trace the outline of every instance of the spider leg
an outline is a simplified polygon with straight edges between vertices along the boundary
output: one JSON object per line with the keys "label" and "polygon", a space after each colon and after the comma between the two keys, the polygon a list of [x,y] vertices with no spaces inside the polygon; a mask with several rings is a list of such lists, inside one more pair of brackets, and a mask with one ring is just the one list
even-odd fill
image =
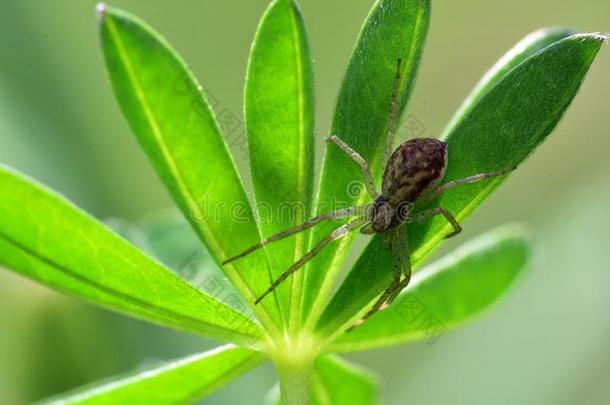
{"label": "spider leg", "polygon": [[324,139],[328,142],[332,142],[340,148],[352,158],[360,167],[362,171],[362,174],[368,194],[374,199],[379,195],[375,187],[373,178],[368,164],[362,156],[348,145],[336,135],[333,135]]}
{"label": "spider leg", "polygon": [[398,286],[389,296],[380,310],[383,310],[390,306],[398,296],[401,291],[408,286],[411,277],[409,272],[409,276],[404,278]]}
{"label": "spider leg", "polygon": [[447,239],[457,235],[462,231],[462,228],[457,221],[451,212],[441,207],[437,207],[435,208],[429,209],[421,212],[414,215],[414,220],[420,223],[424,221],[437,215],[443,215],[447,221],[451,224],[455,231],[445,237]]}
{"label": "spider leg", "polygon": [[364,323],[366,320],[379,311],[383,309],[383,307],[387,300],[398,287],[399,287],[402,274],[400,271],[395,271],[394,275],[394,279],[390,285],[377,300],[375,303],[367,313],[350,327],[345,332],[349,332],[353,330]]}
{"label": "spider leg", "polygon": [[384,160],[384,166],[388,162],[393,150],[393,143],[398,121],[398,92],[400,87],[401,77],[401,65],[402,61],[399,57],[397,61],[396,72],[392,87],[391,99],[390,99],[388,128],[386,138],[386,142]]}
{"label": "spider leg", "polygon": [[404,277],[397,287],[392,292],[387,298],[380,310],[382,310],[390,306],[402,290],[407,287],[410,281],[412,272],[409,252],[408,247],[408,242],[404,227],[399,227],[397,233],[397,235],[392,246],[392,252],[399,267],[403,273]]}
{"label": "spider leg", "polygon": [[266,239],[252,246],[241,253],[225,260],[222,264],[226,264],[241,258],[273,242],[278,241],[295,234],[306,230],[324,221],[351,217],[366,214],[370,205],[364,205],[366,206],[344,208],[317,216],[306,221],[301,224],[285,230],[273,235]]}
{"label": "spider leg", "polygon": [[470,176],[463,178],[450,181],[440,186],[435,189],[429,194],[424,197],[418,204],[420,206],[435,199],[439,197],[447,191],[454,188],[459,186],[468,184],[472,184],[491,178],[499,176],[505,175],[516,169],[516,166],[515,166],[492,172],[485,173],[481,173]]}
{"label": "spider leg", "polygon": [[[411,277],[411,264],[408,249],[408,244],[404,228],[400,227],[393,231],[392,240],[392,253],[394,257],[395,270],[393,282],[389,286],[365,315],[346,331],[348,332],[363,324],[366,320],[376,313],[387,308],[396,298],[400,292],[409,284]],[[403,274],[404,278],[400,281]]]}
{"label": "spider leg", "polygon": [[360,233],[364,235],[372,235],[376,233],[372,226],[372,222],[371,224],[370,222],[366,224],[361,228],[360,229]]}
{"label": "spider leg", "polygon": [[349,233],[365,224],[369,220],[366,216],[359,218],[345,224],[336,229],[323,239],[313,248],[292,265],[277,279],[273,282],[269,288],[255,301],[255,305],[259,303],[269,294],[291,275],[295,272],[320,252],[329,244],[345,236]]}

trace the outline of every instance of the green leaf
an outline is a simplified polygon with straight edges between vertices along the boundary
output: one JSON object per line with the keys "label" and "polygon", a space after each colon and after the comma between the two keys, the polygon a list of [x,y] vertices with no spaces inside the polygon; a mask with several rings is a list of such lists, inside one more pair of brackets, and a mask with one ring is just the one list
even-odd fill
{"label": "green leaf", "polygon": [[225,346],[214,350],[172,362],[160,367],[148,370],[94,387],[86,388],[82,391],[66,394],[60,397],[51,398],[43,403],[54,404],[147,404],[166,404],[189,403],[209,395],[229,382],[262,363],[264,359],[263,354],[243,348]]}
{"label": "green leaf", "polygon": [[492,304],[512,286],[516,278],[526,269],[530,254],[530,241],[527,233],[518,227],[511,226],[498,229],[467,243],[448,256],[428,266],[416,274],[410,286],[401,293],[393,305],[373,316],[361,326],[348,333],[343,333],[328,349],[340,352],[362,350],[392,345],[409,341],[426,339],[430,344],[436,342],[449,328],[454,328]]}
{"label": "green leaf", "polygon": [[[218,264],[259,241],[260,235],[249,203],[234,163],[213,113],[194,77],[180,58],[165,40],[139,19],[121,11],[103,6],[100,10],[100,34],[107,68],[119,105],[144,151],[176,202]],[[223,267],[227,276],[248,302],[263,324],[269,328],[279,321],[279,313],[273,299],[255,307],[252,302],[269,286],[270,278],[265,258],[258,255],[251,256]]]}
{"label": "green leaf", "polygon": [[[337,135],[363,156],[370,165],[376,179],[380,178],[389,117],[391,91],[396,71],[397,59],[402,58],[402,80],[399,87],[398,112],[403,111],[411,94],[429,24],[430,9],[428,0],[379,0],[374,5],[362,28],[348,65],[338,97],[330,133]],[[346,154],[334,145],[327,145],[322,168],[317,206],[317,213],[327,212],[337,208],[366,203],[366,198],[363,187],[353,187],[362,184],[361,170]],[[326,301],[341,265],[353,240],[353,236],[348,236],[328,247],[308,267],[306,274],[304,305],[306,311],[316,300],[316,309],[310,318],[315,320]],[[338,224],[319,225],[313,233],[312,242],[318,241]]]}
{"label": "green leaf", "polygon": [[119,237],[114,233],[63,198],[6,168],[0,167],[0,264],[12,269],[21,274],[60,291],[89,301],[96,304],[158,324],[222,340],[250,345],[255,344],[262,334],[261,329],[245,316],[195,289],[168,270]]}
{"label": "green leaf", "polygon": [[210,296],[240,312],[248,316],[253,316],[247,305],[222,271],[214,262],[204,248],[191,227],[179,212],[172,210],[151,214],[130,225],[123,225],[121,234],[138,247],[167,266],[185,281]]}
{"label": "green leaf", "polygon": [[460,122],[461,118],[467,114],[493,86],[513,68],[528,58],[550,45],[575,33],[570,29],[557,27],[555,28],[544,28],[536,31],[526,36],[510,50],[488,71],[474,88],[458,110],[451,121],[447,126],[446,133],[452,128]]}
{"label": "green leaf", "polygon": [[336,356],[325,355],[318,358],[315,364],[315,372],[312,385],[313,395],[313,403],[317,405],[341,405],[345,404],[356,405],[371,405],[379,403],[378,394],[378,386],[377,377],[371,373]]}
{"label": "green leaf", "polygon": [[[261,21],[251,50],[245,89],[245,121],[247,130],[251,173],[263,236],[269,236],[302,222],[309,216],[313,191],[314,165],[313,135],[314,127],[314,97],[313,76],[308,43],[301,15],[295,3],[289,0],[276,0],[271,4]],[[274,279],[278,277],[305,253],[308,233],[300,233],[267,249]],[[302,273],[298,272],[276,290],[285,315],[289,312],[293,325],[298,319],[300,303]]]}
{"label": "green leaf", "polygon": [[[519,165],[541,144],[557,125],[579,88],[605,37],[598,34],[579,34],[558,41],[526,59],[508,72],[480,98],[474,98],[474,104],[465,108],[462,116],[445,134],[444,138],[448,144],[448,169],[444,182],[475,174],[488,172]],[[332,329],[349,321],[364,306],[374,299],[391,281],[393,259],[389,251],[383,247],[381,236],[377,235],[369,244],[329,304],[318,324],[318,329]],[[479,183],[456,188],[446,193],[435,203],[449,210],[460,221],[470,214],[505,178],[495,178]],[[438,245],[451,230],[451,226],[442,218],[436,218],[424,225],[418,224],[408,225],[409,249],[412,262],[416,264]]]}
{"label": "green leaf", "polygon": [[125,223],[120,232],[125,238],[170,268],[177,270],[182,266],[186,258],[199,253],[205,257],[203,261],[207,267],[212,265],[208,254],[190,225],[179,212],[172,209],[151,214],[130,223]]}

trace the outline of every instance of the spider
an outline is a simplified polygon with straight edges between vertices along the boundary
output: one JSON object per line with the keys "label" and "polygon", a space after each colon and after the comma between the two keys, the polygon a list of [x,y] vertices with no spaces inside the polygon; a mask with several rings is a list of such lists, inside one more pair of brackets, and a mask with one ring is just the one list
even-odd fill
{"label": "spider", "polygon": [[392,152],[392,146],[398,118],[397,113],[397,100],[401,79],[401,60],[398,59],[392,89],[389,110],[389,122],[386,139],[381,193],[378,193],[368,164],[363,157],[337,136],[333,135],[325,139],[345,152],[361,169],[366,191],[374,202],[361,206],[344,208],[319,215],[291,228],[287,229],[268,238],[223,262],[225,264],[241,258],[267,245],[311,228],[325,221],[350,218],[353,219],[334,230],[280,275],[254,303],[258,304],[292,274],[299,269],[331,243],[356,230],[364,234],[383,234],[387,236],[384,243],[385,248],[390,250],[394,258],[394,271],[393,280],[366,314],[347,331],[351,330],[379,311],[388,307],[409,283],[411,276],[411,266],[406,234],[403,228],[407,223],[421,222],[440,214],[453,226],[453,232],[445,237],[452,237],[460,233],[462,229],[455,217],[447,210],[440,206],[413,213],[419,208],[441,196],[446,191],[462,185],[475,183],[494,177],[504,175],[515,169],[514,167],[493,172],[477,174],[441,184],[447,167],[447,143],[433,138],[415,138],[407,141],[399,146]]}

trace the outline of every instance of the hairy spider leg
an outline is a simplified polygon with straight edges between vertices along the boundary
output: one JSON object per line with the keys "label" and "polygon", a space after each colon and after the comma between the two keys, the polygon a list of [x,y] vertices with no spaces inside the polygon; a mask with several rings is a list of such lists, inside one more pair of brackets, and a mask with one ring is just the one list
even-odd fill
{"label": "hairy spider leg", "polygon": [[[396,298],[400,292],[409,284],[411,277],[411,264],[406,233],[405,233],[404,225],[392,230],[391,240],[391,248],[394,259],[395,272],[394,273],[394,278],[392,282],[378,299],[368,312],[352,326],[346,330],[349,332],[361,325],[369,318],[376,313],[387,308]],[[401,281],[403,274],[404,278]]]}
{"label": "hairy spider leg", "polygon": [[447,239],[455,236],[459,234],[462,230],[462,228],[451,212],[442,207],[435,207],[413,215],[416,222],[421,223],[437,215],[442,215],[452,226],[454,230],[453,232],[445,237]]}
{"label": "hairy spider leg", "polygon": [[357,207],[350,207],[337,210],[317,216],[306,221],[301,224],[285,230],[273,235],[266,239],[252,246],[241,253],[225,260],[222,264],[226,264],[241,258],[273,242],[278,241],[295,234],[309,229],[318,224],[325,221],[345,218],[367,214],[371,204]]}
{"label": "hairy spider leg", "polygon": [[405,288],[409,283],[411,278],[412,272],[408,242],[405,225],[403,223],[403,226],[396,228],[396,234],[393,239],[392,248],[392,252],[395,260],[404,277],[397,287],[390,291],[390,293],[386,300],[381,307],[380,310],[387,308],[395,299],[399,292]]}
{"label": "hairy spider leg", "polygon": [[401,67],[402,61],[399,57],[397,61],[396,72],[392,87],[389,109],[389,117],[388,128],[386,136],[386,140],[384,160],[384,167],[387,163],[393,150],[393,142],[399,117],[398,116],[398,93],[400,88],[401,76]]}
{"label": "hairy spider leg", "polygon": [[361,325],[369,318],[373,315],[381,310],[393,290],[397,289],[401,283],[401,279],[402,273],[399,271],[395,271],[393,280],[389,287],[386,288],[386,289],[367,313],[346,330],[346,332],[350,332],[356,328]]}
{"label": "hairy spider leg", "polygon": [[439,197],[447,191],[456,187],[464,185],[477,183],[487,179],[500,176],[505,175],[516,169],[516,166],[511,167],[496,171],[485,173],[481,173],[463,178],[450,181],[438,187],[428,194],[424,196],[421,200],[417,202],[417,205],[423,205]]}
{"label": "hairy spider leg", "polygon": [[360,166],[367,191],[370,196],[374,199],[379,195],[375,187],[373,178],[368,164],[364,158],[336,135],[333,135],[324,139],[328,142],[332,142],[340,148],[347,154]]}
{"label": "hairy spider leg", "polygon": [[295,272],[325,248],[328,244],[341,238],[368,222],[368,215],[365,215],[339,227],[324,238],[313,248],[303,256],[296,262],[290,266],[288,270],[286,271],[272,283],[270,287],[255,301],[255,305],[259,303],[269,294],[291,275]]}
{"label": "hairy spider leg", "polygon": [[[393,144],[398,118],[398,92],[400,87],[401,77],[401,66],[402,62],[400,58],[397,61],[396,74],[393,82],[389,110],[389,118],[384,157],[384,166],[386,165],[393,150]],[[368,193],[374,199],[379,195],[374,185],[374,181],[368,164],[364,158],[336,135],[332,135],[324,140],[329,142],[333,142],[345,152],[361,167],[362,173]]]}

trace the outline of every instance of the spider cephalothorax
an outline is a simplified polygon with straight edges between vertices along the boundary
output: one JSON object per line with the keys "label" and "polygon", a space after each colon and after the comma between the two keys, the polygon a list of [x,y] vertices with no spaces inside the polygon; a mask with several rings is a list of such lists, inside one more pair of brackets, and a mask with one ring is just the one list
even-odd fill
{"label": "spider cephalothorax", "polygon": [[352,220],[338,227],[320,241],[308,252],[285,271],[256,301],[257,304],[287,278],[315,256],[329,244],[355,230],[365,234],[383,234],[387,236],[386,245],[391,251],[395,259],[394,280],[363,317],[354,327],[358,325],[378,311],[386,307],[392,303],[400,291],[408,285],[411,274],[411,266],[404,224],[411,222],[420,222],[437,215],[443,215],[455,230],[446,237],[456,236],[461,230],[460,225],[450,212],[440,206],[417,212],[417,209],[434,200],[448,190],[461,185],[475,183],[495,176],[504,175],[515,168],[509,168],[487,173],[482,173],[441,184],[446,172],[447,162],[447,143],[433,138],[414,138],[402,144],[392,152],[393,139],[397,121],[397,99],[400,83],[401,63],[399,59],[389,107],[389,123],[386,138],[385,162],[382,181],[381,194],[378,193],[367,162],[354,150],[337,136],[333,135],[325,140],[333,143],[345,152],[360,166],[367,192],[374,202],[366,205],[341,209],[317,216],[301,224],[272,236],[251,247],[238,255],[227,259],[224,264],[238,259],[270,243],[287,237],[310,228],[323,221],[352,218]]}

